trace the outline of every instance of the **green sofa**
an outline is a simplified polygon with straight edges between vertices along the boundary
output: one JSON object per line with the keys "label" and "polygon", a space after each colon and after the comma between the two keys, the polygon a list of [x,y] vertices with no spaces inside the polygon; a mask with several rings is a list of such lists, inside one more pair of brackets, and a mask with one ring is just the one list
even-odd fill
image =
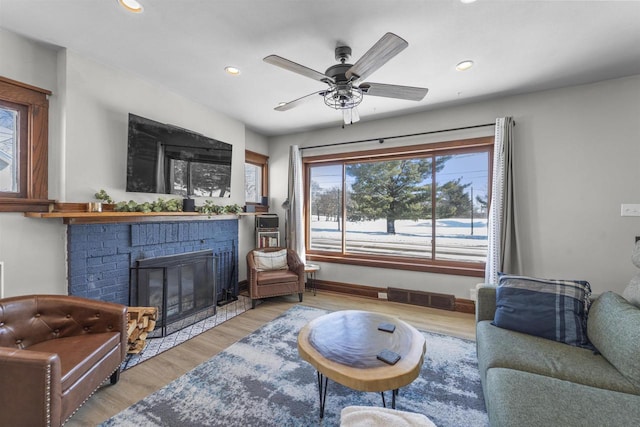
{"label": "green sofa", "polygon": [[630,304],[622,297],[612,292],[606,292],[594,300],[589,311],[586,333],[598,352],[497,327],[491,324],[496,308],[496,287],[485,286],[478,289],[476,308],[477,354],[482,385],[491,427],[510,426],[563,426],[640,426],[640,309]]}

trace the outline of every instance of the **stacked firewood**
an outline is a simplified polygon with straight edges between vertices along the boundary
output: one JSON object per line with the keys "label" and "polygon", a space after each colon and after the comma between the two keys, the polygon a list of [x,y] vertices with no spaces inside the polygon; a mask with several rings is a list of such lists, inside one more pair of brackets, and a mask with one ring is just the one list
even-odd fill
{"label": "stacked firewood", "polygon": [[137,354],[141,352],[147,344],[146,341],[148,333],[154,330],[157,319],[157,307],[128,307],[128,327],[127,331],[128,337],[128,354]]}

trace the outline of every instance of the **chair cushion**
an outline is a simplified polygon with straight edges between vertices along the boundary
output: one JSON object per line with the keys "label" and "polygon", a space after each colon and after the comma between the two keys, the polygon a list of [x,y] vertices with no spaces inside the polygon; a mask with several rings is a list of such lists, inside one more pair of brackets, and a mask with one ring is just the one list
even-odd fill
{"label": "chair cushion", "polygon": [[298,282],[299,279],[297,274],[288,270],[271,270],[269,271],[263,271],[259,272],[257,278],[257,282],[258,286],[263,285],[284,283],[291,282]]}
{"label": "chair cushion", "polygon": [[585,281],[561,280],[551,280],[517,276],[502,275],[499,280],[496,296],[496,310],[493,325],[553,340],[576,346],[589,346],[586,329],[587,325],[587,315],[591,291],[589,283]]}
{"label": "chair cushion", "polygon": [[58,354],[61,362],[62,386],[63,392],[74,384],[95,365],[119,344],[121,338],[119,332],[107,332],[105,333],[91,333],[68,337],[47,340],[30,346],[28,350]]}
{"label": "chair cushion", "polygon": [[253,256],[254,262],[257,270],[260,271],[281,270],[288,269],[287,258],[287,252],[286,248],[281,250],[268,252],[260,251],[254,251]]}

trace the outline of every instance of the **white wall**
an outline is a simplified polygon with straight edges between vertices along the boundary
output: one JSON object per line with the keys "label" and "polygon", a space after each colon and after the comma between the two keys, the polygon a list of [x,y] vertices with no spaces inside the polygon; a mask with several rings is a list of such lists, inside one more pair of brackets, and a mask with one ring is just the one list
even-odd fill
{"label": "white wall", "polygon": [[[621,292],[637,271],[630,261],[635,235],[640,236],[640,217],[620,217],[620,203],[640,203],[640,75],[598,83],[511,97],[372,122],[361,122],[343,129],[338,122],[334,128],[279,137],[270,138],[271,184],[275,206],[279,206],[286,196],[286,175],[289,145],[307,146],[460,127],[494,122],[496,117],[513,116],[517,124],[515,131],[517,171],[518,217],[525,274],[551,278],[574,278],[589,280],[595,293],[610,290]],[[462,298],[469,298],[469,289],[482,280],[475,278],[323,263],[318,279],[381,287],[394,286],[410,289],[450,293]],[[485,129],[426,136],[423,142],[487,135]],[[380,147],[377,142],[352,145],[339,150],[346,151]],[[421,142],[414,138],[406,141],[385,142],[385,146]],[[338,150],[337,149],[305,150],[305,156]]]}
{"label": "white wall", "polygon": [[[20,213],[0,213],[0,261],[4,262],[4,297],[32,293],[47,293],[66,294],[66,272],[64,242],[66,229],[61,224],[26,218]],[[50,145],[52,149],[49,154],[49,197],[56,197],[59,193],[59,177],[51,168],[59,159],[57,148],[59,144],[59,128],[55,125],[60,121],[59,108],[60,96],[57,89],[57,50],[49,46],[33,42],[0,28],[0,50],[2,57],[0,61],[0,75],[15,80],[52,91],[49,120],[52,125],[49,132]]]}
{"label": "white wall", "polygon": [[[49,163],[50,197],[69,202],[91,202],[95,192],[103,188],[116,200],[152,201],[158,198],[158,194],[125,193],[128,112],[155,120],[172,123],[233,145],[231,198],[213,198],[215,203],[244,205],[244,170],[245,128],[243,124],[136,76],[97,63],[70,51],[60,50],[37,43],[0,29],[0,49],[2,56],[0,75],[50,90],[54,93],[50,101],[50,156]],[[66,228],[60,220],[26,219],[22,214],[0,213],[0,261],[4,261],[5,273],[5,296],[33,293],[66,293]],[[248,238],[240,232],[241,242]]]}
{"label": "white wall", "polygon": [[[66,159],[66,178],[64,183],[67,201],[91,201],[95,192],[103,188],[116,200],[155,201],[159,194],[125,192],[126,179],[127,136],[128,114],[132,113],[154,120],[179,126],[228,143],[233,145],[232,164],[231,198],[213,198],[214,202],[220,204],[244,204],[244,148],[245,130],[243,124],[126,72],[106,67],[67,50]],[[196,200],[196,204],[201,204],[202,200]]]}

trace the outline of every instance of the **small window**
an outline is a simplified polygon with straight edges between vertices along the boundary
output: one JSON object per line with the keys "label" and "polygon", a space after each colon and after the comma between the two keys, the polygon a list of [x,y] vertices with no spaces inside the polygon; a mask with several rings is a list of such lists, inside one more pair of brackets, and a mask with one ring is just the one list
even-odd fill
{"label": "small window", "polygon": [[48,197],[48,132],[48,91],[0,77],[0,211],[47,211],[50,201]]}
{"label": "small window", "polygon": [[25,152],[26,134],[26,126],[27,110],[25,106],[0,100],[0,194],[7,195],[11,195],[15,197],[24,197],[25,193],[24,189],[26,181],[26,166],[22,160],[27,156],[20,156]]}
{"label": "small window", "polygon": [[245,200],[248,205],[262,203],[262,198],[268,196],[268,157],[261,154],[246,150],[245,153]]}

